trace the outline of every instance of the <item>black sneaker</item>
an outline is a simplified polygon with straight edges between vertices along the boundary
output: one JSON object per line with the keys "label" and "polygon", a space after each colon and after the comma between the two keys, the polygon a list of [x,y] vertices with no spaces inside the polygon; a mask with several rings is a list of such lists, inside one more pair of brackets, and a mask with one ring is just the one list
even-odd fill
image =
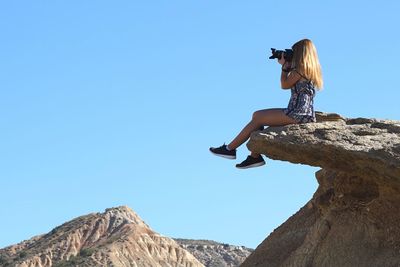
{"label": "black sneaker", "polygon": [[216,148],[212,147],[210,148],[210,152],[217,156],[223,157],[229,159],[236,159],[236,150],[229,150],[225,147],[227,147],[225,144],[221,146]]}
{"label": "black sneaker", "polygon": [[258,167],[266,164],[262,156],[260,155],[259,157],[255,158],[251,156],[248,156],[244,161],[239,164],[236,165],[237,168],[241,169],[245,169],[249,168]]}

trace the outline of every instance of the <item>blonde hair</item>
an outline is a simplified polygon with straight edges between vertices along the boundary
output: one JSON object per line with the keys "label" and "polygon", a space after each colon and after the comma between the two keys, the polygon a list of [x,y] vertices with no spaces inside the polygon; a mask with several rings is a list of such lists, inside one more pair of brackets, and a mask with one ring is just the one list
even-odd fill
{"label": "blonde hair", "polygon": [[293,63],[296,70],[298,72],[307,79],[312,81],[316,88],[322,89],[323,85],[322,73],[316,49],[314,45],[310,39],[304,39],[297,42],[292,46],[293,52]]}

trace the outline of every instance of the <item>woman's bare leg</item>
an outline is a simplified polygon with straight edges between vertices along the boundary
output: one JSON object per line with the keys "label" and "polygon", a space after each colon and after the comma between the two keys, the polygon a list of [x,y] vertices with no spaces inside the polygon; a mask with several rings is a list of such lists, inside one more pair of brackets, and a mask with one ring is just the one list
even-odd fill
{"label": "woman's bare leg", "polygon": [[[253,131],[258,130],[262,126],[282,126],[290,124],[296,124],[297,122],[291,118],[286,115],[283,111],[283,109],[263,109],[265,110],[260,110],[253,113],[252,119],[242,130],[235,138],[232,142],[228,144],[229,149],[236,149],[246,141],[250,136]],[[259,155],[255,153],[251,153],[251,156],[258,157]]]}

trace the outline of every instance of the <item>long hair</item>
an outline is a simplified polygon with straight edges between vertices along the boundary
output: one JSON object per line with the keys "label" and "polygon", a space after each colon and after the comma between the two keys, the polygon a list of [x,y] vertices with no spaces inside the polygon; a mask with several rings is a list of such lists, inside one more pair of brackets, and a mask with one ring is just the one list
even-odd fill
{"label": "long hair", "polygon": [[310,39],[304,39],[297,42],[292,46],[293,52],[293,63],[296,70],[307,79],[312,81],[316,88],[322,89],[323,85],[322,73],[316,49],[314,45]]}

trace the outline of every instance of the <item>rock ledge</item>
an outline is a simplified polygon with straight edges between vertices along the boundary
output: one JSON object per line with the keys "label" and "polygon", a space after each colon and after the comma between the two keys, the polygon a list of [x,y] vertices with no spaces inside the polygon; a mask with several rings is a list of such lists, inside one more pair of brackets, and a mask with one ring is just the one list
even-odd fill
{"label": "rock ledge", "polygon": [[324,114],[319,114],[319,122],[281,127],[271,127],[263,131],[253,133],[247,145],[250,150],[265,155],[269,158],[314,166],[322,167],[316,174],[319,186],[312,199],[300,210],[272,233],[246,260],[241,266],[245,267],[266,266],[400,266],[400,121],[371,119],[365,118],[347,119],[340,116],[332,116],[324,120]]}

